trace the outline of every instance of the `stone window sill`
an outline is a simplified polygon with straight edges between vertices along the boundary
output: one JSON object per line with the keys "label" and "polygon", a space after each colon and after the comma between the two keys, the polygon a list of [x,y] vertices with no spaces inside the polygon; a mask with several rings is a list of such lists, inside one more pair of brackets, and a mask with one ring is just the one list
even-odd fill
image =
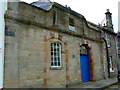
{"label": "stone window sill", "polygon": [[51,70],[62,70],[62,67],[50,67]]}

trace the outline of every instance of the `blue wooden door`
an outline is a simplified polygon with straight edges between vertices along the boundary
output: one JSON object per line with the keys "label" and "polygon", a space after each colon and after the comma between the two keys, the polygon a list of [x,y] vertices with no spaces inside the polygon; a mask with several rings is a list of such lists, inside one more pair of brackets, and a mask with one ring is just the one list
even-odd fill
{"label": "blue wooden door", "polygon": [[82,82],[86,82],[91,80],[90,69],[89,56],[88,48],[86,52],[87,53],[82,53],[81,51],[80,55],[80,59],[81,71],[81,76]]}

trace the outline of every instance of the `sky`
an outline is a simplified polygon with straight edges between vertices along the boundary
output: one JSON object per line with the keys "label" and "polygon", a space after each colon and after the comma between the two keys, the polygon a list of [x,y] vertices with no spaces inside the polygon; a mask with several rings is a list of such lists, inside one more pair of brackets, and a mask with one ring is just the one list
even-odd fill
{"label": "sky", "polygon": [[[104,24],[105,22],[102,23],[103,20],[104,22],[105,17],[105,13],[108,8],[112,14],[112,19],[115,33],[116,32],[118,31],[118,4],[119,0],[51,0],[52,2],[56,2],[64,6],[66,5],[70,7],[70,8],[78,13],[82,14],[87,20],[98,25],[98,23],[102,24],[100,23]],[[38,0],[21,0],[28,3],[29,3],[37,1]]]}
{"label": "sky", "polygon": [[120,33],[120,1],[118,4],[118,27]]}

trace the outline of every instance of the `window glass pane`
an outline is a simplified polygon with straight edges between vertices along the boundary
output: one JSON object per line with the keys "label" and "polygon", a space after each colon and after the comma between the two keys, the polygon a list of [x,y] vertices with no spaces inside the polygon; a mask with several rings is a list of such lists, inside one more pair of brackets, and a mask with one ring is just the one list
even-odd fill
{"label": "window glass pane", "polygon": [[53,56],[53,52],[51,52],[51,56]]}
{"label": "window glass pane", "polygon": [[80,49],[80,53],[87,54],[87,50],[85,46],[81,46]]}
{"label": "window glass pane", "polygon": [[60,62],[58,62],[58,66],[60,66]]}
{"label": "window glass pane", "polygon": [[57,62],[57,58],[55,56],[54,61]]}
{"label": "window glass pane", "polygon": [[51,47],[55,46],[53,45],[55,44],[51,43]]}
{"label": "window glass pane", "polygon": [[56,52],[54,52],[54,57],[56,57]]}
{"label": "window glass pane", "polygon": [[57,48],[57,52],[59,53],[59,48]]}
{"label": "window glass pane", "polygon": [[55,62],[55,66],[57,66],[57,62]]}
{"label": "window glass pane", "polygon": [[60,53],[58,53],[58,57],[60,57]]}
{"label": "window glass pane", "polygon": [[53,55],[51,58],[51,62],[53,62]]}
{"label": "window glass pane", "polygon": [[57,44],[57,48],[59,48],[59,44]]}
{"label": "window glass pane", "polygon": [[54,43],[55,48],[56,47],[56,43]]}
{"label": "window glass pane", "polygon": [[53,66],[53,62],[51,62],[51,66]]}
{"label": "window glass pane", "polygon": [[56,52],[56,46],[54,49],[54,52]]}
{"label": "window glass pane", "polygon": [[53,47],[51,47],[51,51],[53,51]]}
{"label": "window glass pane", "polygon": [[60,58],[58,56],[58,60],[60,63]]}

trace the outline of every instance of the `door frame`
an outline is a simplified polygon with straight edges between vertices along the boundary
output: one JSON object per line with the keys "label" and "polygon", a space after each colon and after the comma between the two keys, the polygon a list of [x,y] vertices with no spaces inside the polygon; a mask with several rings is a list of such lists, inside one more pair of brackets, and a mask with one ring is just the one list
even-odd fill
{"label": "door frame", "polygon": [[[87,43],[86,45],[84,42],[81,44],[79,44],[79,56],[80,54],[80,48],[83,44],[84,47],[85,45],[89,52],[89,57],[90,69],[91,81],[95,81],[96,79],[95,80],[94,68],[93,55],[92,50],[92,46],[89,46],[91,45]],[[79,58],[79,63],[80,77],[80,82],[82,82],[81,75],[81,70],[80,59],[80,55]]]}

